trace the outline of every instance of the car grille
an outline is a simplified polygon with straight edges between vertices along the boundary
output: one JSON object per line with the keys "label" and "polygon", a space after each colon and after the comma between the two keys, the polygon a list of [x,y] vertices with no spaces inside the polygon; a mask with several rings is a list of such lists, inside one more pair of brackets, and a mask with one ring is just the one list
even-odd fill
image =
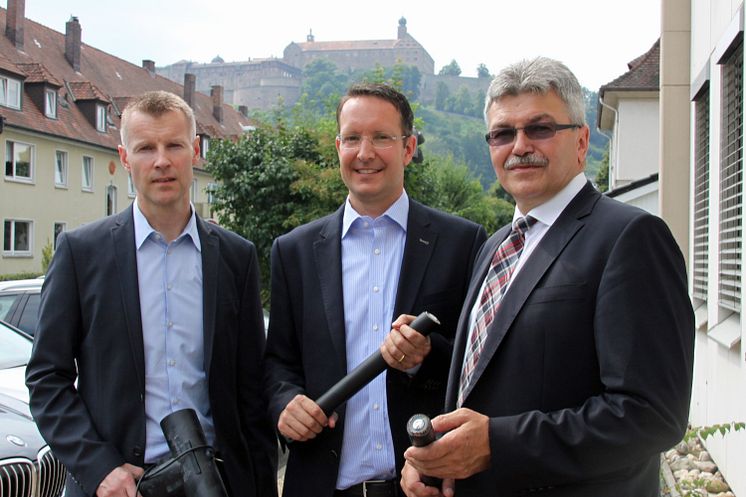
{"label": "car grille", "polygon": [[45,447],[39,453],[37,462],[22,458],[5,459],[0,461],[0,497],[56,497],[62,494],[66,476],[66,471],[60,462],[54,457],[49,448]]}

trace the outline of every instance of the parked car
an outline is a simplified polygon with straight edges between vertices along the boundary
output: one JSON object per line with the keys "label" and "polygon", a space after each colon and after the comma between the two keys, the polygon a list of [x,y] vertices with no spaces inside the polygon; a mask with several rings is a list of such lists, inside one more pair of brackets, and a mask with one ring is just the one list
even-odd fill
{"label": "parked car", "polygon": [[18,329],[0,321],[0,497],[58,497],[64,495],[64,487],[66,476],[66,469],[55,457],[37,429],[28,407],[28,392],[24,381],[25,369],[31,353],[32,338]]}
{"label": "parked car", "polygon": [[4,321],[22,330],[32,336],[34,335],[38,319],[41,289],[44,281],[43,277],[39,278],[0,282],[0,320]]}

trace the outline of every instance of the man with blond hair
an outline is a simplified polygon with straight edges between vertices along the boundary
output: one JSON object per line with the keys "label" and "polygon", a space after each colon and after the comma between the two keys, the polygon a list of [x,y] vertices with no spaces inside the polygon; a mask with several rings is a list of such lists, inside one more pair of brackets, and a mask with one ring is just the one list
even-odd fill
{"label": "man with blond hair", "polygon": [[134,99],[122,113],[119,156],[138,193],[132,205],[122,212],[61,235],[43,287],[39,322],[26,380],[30,390],[30,406],[40,431],[72,476],[67,483],[67,496],[135,497],[136,481],[146,469],[170,453],[159,424],[166,415],[184,408],[195,409],[208,443],[216,449],[218,467],[230,496],[275,496],[276,439],[268,421],[260,386],[264,333],[256,250],[251,242],[198,218],[189,200],[194,166],[201,157],[193,112],[182,99],[168,92],[150,92]]}

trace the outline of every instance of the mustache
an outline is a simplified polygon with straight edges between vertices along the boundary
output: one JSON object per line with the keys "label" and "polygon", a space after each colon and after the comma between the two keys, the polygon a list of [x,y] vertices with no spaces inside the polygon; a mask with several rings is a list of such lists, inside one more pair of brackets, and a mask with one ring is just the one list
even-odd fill
{"label": "mustache", "polygon": [[514,167],[522,165],[528,165],[539,166],[544,167],[548,165],[548,159],[540,155],[536,154],[529,154],[522,156],[512,156],[508,158],[504,165],[504,169],[508,170]]}

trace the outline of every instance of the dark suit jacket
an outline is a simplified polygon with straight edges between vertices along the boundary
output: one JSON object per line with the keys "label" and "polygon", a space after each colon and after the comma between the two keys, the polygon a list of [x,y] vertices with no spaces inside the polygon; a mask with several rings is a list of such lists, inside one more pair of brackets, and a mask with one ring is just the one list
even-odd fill
{"label": "dark suit jacket", "polygon": [[[658,495],[659,452],[679,442],[686,428],[692,377],[694,327],[683,256],[662,219],[601,195],[588,183],[575,197],[546,234],[517,275],[502,302],[477,365],[472,388],[463,405],[490,417],[491,466],[485,471],[456,484],[458,497],[531,493],[543,496],[621,496],[652,497]],[[481,250],[459,324],[448,386],[446,411],[455,409],[469,315],[495,249],[507,237],[509,226],[494,234]]]}
{"label": "dark suit jacket", "polygon": [[[280,414],[293,397],[300,392],[315,400],[347,373],[341,263],[341,232],[343,213],[342,206],[336,213],[298,228],[276,240],[272,252],[272,292],[271,317],[266,356],[266,385],[272,417],[276,425]],[[406,433],[406,423],[412,414],[423,412],[431,415],[440,413],[442,409],[453,336],[476,253],[486,237],[484,229],[474,223],[428,208],[410,199],[407,233],[393,319],[401,313],[416,314],[427,309],[443,323],[436,334],[431,335],[432,350],[414,377],[390,368],[387,372],[387,394],[390,424],[396,456],[397,472],[403,466],[403,451],[410,445]],[[337,410],[340,417],[336,428],[325,430],[312,441],[291,443],[284,484],[284,496],[331,496],[335,490],[346,410],[343,406]]]}
{"label": "dark suit jacket", "polygon": [[[126,211],[61,235],[43,287],[39,323],[27,372],[31,411],[43,436],[75,479],[68,479],[67,497],[93,495],[102,479],[114,468],[126,462],[142,467],[145,446],[144,377],[144,356],[135,249],[132,206]],[[205,364],[212,413],[216,431],[216,447],[225,461],[227,485],[234,497],[276,495],[275,465],[277,442],[262,400],[260,362],[265,340],[258,284],[258,265],[255,246],[241,237],[196,218],[202,248]]]}

